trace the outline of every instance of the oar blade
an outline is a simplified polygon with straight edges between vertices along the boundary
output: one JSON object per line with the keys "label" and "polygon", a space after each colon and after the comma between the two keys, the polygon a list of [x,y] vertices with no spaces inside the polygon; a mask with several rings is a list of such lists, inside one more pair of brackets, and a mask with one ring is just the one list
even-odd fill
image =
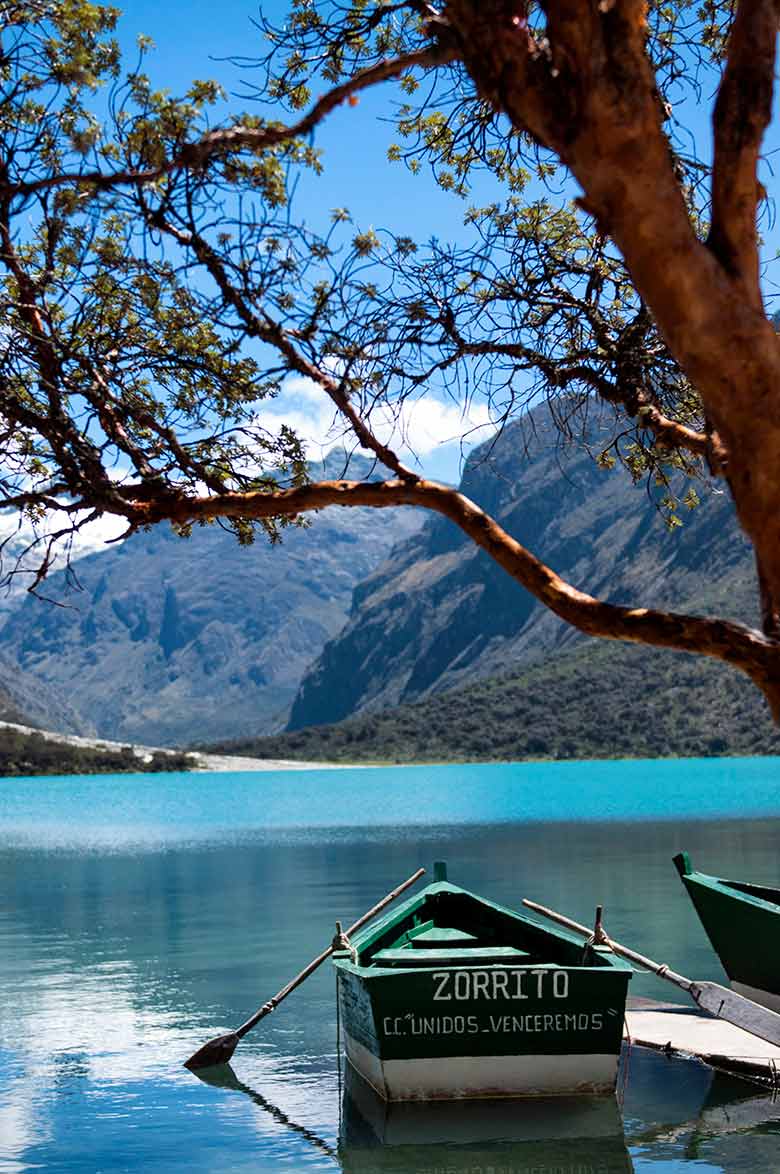
{"label": "oar blade", "polygon": [[230,1032],[207,1042],[185,1062],[184,1066],[193,1071],[228,1063],[232,1056],[241,1038],[237,1032]]}
{"label": "oar blade", "polygon": [[714,983],[697,981],[692,984],[689,992],[699,1006],[714,1016],[732,1024],[780,1048],[780,1014],[758,1004],[723,986]]}

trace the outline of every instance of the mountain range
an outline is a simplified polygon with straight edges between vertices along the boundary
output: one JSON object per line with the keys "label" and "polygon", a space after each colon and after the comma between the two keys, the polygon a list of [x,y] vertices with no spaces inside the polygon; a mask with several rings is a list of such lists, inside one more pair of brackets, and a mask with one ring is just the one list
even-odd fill
{"label": "mountain range", "polygon": [[[486,510],[513,536],[573,585],[605,600],[636,606],[664,606],[757,622],[755,578],[751,549],[738,527],[729,496],[706,482],[697,486],[700,503],[695,509],[679,504],[676,515],[681,523],[670,529],[659,506],[660,496],[633,484],[623,467],[603,468],[593,459],[600,446],[597,425],[592,425],[589,446],[562,443],[548,416],[538,410],[532,418],[515,422],[468,459],[460,489]],[[356,588],[347,625],[324,648],[304,677],[293,704],[288,730],[336,722],[353,715],[379,712],[561,656],[577,647],[584,638],[542,606],[447,519],[432,517]]]}
{"label": "mountain range", "polygon": [[[331,509],[313,515],[305,528],[289,527],[273,548],[262,536],[248,549],[217,524],[195,528],[189,539],[161,526],[79,559],[71,576],[59,571],[46,580],[45,598],[10,599],[0,631],[0,688],[4,661],[15,667],[19,685],[9,698],[28,717],[30,696],[38,693],[49,702],[35,706],[36,725],[119,740],[174,746],[253,731],[266,732],[282,727],[303,672],[322,647],[344,625],[354,586],[369,574],[397,541],[406,537],[421,523],[416,510]],[[314,476],[341,476],[344,468],[344,453],[334,453]],[[372,462],[352,456],[348,475],[358,478],[376,475]]]}
{"label": "mountain range", "polygon": [[[45,589],[63,608],[38,599],[8,600],[0,632],[0,711],[7,681],[7,720],[24,720],[33,710],[35,725],[115,739],[173,746],[210,743],[261,756],[365,758],[555,756],[624,752],[716,753],[711,724],[729,727],[724,744],[754,754],[766,743],[760,695],[736,673],[714,674],[704,661],[587,640],[555,618],[446,520],[409,510],[330,509],[315,515],[305,529],[289,528],[275,549],[260,539],[248,550],[217,525],[199,528],[187,540],[161,527],[82,558],[75,568],[79,590],[62,573],[52,575]],[[698,508],[677,507],[682,525],[668,529],[656,494],[632,483],[623,467],[603,468],[593,458],[605,441],[593,423],[586,444],[565,443],[541,409],[471,453],[460,489],[495,516],[505,528],[574,585],[616,603],[675,607],[755,622],[755,579],[750,547],[737,527],[729,498],[717,485],[697,484]],[[701,715],[693,724],[676,716],[680,713],[681,681]],[[622,698],[630,680],[639,700],[629,721]],[[312,475],[341,476],[343,453]],[[353,459],[350,476],[373,475],[370,462]],[[609,696],[609,715],[624,714],[617,726],[602,713]],[[656,715],[645,730],[643,711]]]}

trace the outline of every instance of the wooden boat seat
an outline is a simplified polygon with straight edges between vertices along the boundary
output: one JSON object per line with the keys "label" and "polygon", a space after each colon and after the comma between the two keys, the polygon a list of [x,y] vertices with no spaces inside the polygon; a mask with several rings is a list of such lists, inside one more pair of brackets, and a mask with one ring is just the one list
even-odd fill
{"label": "wooden boat seat", "polygon": [[409,938],[414,949],[424,949],[442,947],[456,948],[461,947],[474,947],[479,943],[476,936],[465,931],[452,928],[435,926],[427,929]]}
{"label": "wooden boat seat", "polygon": [[379,965],[419,967],[443,965],[462,966],[475,966],[513,962],[517,963],[530,958],[526,951],[510,946],[493,946],[491,947],[447,948],[424,949],[407,947],[382,949],[373,956],[372,962]]}

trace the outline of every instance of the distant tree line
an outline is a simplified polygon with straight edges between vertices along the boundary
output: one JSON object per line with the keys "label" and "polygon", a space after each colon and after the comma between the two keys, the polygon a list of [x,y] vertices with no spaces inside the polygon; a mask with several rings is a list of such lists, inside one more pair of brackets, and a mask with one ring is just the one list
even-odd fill
{"label": "distant tree line", "polygon": [[0,777],[39,775],[121,773],[179,771],[191,770],[195,764],[192,756],[183,752],[154,752],[150,759],[144,760],[128,746],[115,749],[98,750],[55,741],[36,733],[27,734],[13,729],[0,729]]}
{"label": "distant tree line", "polygon": [[530,759],[573,759],[738,756],[780,754],[780,739],[763,699],[727,667],[685,655],[627,647],[614,651],[593,642],[566,657],[407,704],[383,713],[369,713],[338,723],[211,746],[211,751],[257,757],[352,763],[373,762],[520,761]]}

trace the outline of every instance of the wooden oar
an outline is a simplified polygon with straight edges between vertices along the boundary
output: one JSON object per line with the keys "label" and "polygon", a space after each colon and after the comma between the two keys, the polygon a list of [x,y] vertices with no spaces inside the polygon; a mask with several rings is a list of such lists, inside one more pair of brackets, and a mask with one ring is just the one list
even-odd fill
{"label": "wooden oar", "polygon": [[[297,987],[308,977],[333,953],[334,943],[315,958],[274,996],[260,1008],[236,1030],[208,1041],[185,1062],[185,1067],[194,1070],[229,1062],[240,1040],[262,1019],[269,1014]],[[374,917],[426,873],[424,868],[420,868],[409,878],[393,890],[352,925],[347,931],[348,937]]]}
{"label": "wooden oar", "polygon": [[[712,1015],[736,1026],[776,1046],[780,1046],[780,1015],[718,984],[707,981],[692,980],[671,970],[666,964],[659,964],[635,951],[612,940],[603,934],[600,940],[615,953],[669,981],[687,992],[698,1006]],[[588,938],[593,933],[590,929],[563,915],[527,899],[523,899],[523,904],[530,909]]]}

